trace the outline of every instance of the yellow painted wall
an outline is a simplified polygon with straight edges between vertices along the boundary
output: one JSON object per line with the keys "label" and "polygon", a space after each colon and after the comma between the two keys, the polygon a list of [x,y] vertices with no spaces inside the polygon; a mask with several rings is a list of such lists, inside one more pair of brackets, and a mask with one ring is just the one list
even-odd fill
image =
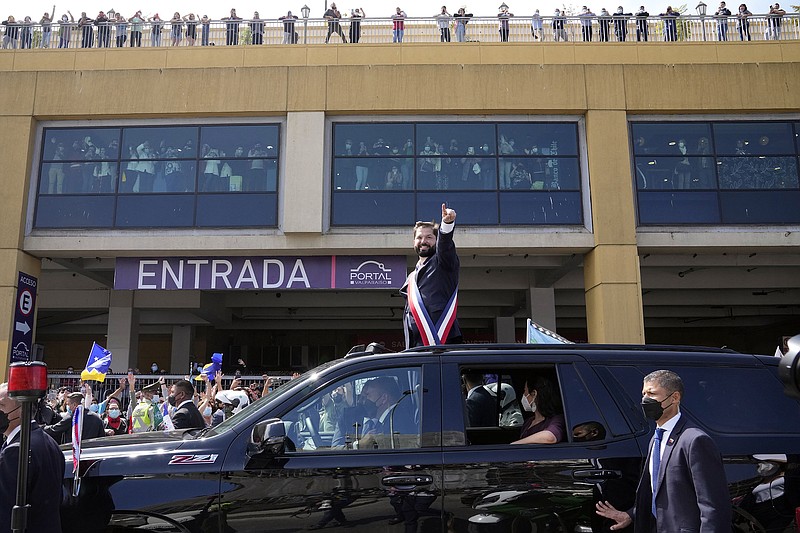
{"label": "yellow painted wall", "polygon": [[[800,107],[800,42],[724,43],[472,43],[338,46],[334,45],[84,50],[44,50],[0,51],[0,158],[5,162],[0,182],[4,194],[0,201],[6,219],[0,233],[0,324],[10,325],[11,284],[22,261],[21,250],[33,137],[37,120],[169,117],[283,116],[295,112],[311,112],[299,121],[322,152],[324,139],[317,115],[422,114],[498,115],[559,114],[585,117],[595,247],[586,257],[585,278],[590,342],[643,342],[642,310],[627,124],[629,115],[698,114],[796,113]],[[313,185],[314,176],[307,176],[297,188],[283,187],[284,206],[306,205],[315,215],[324,212],[324,194]],[[289,247],[293,231],[303,240],[323,226],[294,214],[286,217]],[[307,243],[322,250],[338,237],[321,235]],[[479,245],[479,236],[466,236],[466,247]],[[9,326],[0,327],[0,349],[7,336]],[[307,168],[321,168],[321,153]],[[289,130],[287,142],[296,142]]]}

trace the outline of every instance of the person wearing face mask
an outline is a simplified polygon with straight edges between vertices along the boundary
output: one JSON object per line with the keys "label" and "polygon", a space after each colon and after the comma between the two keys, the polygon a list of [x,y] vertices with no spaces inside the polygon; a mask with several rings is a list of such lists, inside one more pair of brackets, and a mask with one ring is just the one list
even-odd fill
{"label": "person wearing face mask", "polygon": [[596,503],[597,514],[615,521],[614,530],[633,524],[635,531],[663,533],[672,533],[680,531],[694,531],[706,533],[729,533],[731,528],[731,502],[720,452],[711,437],[680,414],[680,405],[684,395],[684,387],[680,376],[670,370],[657,370],[644,377],[641,403],[644,416],[656,422],[656,432],[648,446],[648,452],[636,494],[636,504],[626,511],[617,510],[609,501]]}
{"label": "person wearing face mask", "polygon": [[456,212],[443,203],[441,226],[431,222],[416,222],[413,231],[413,246],[418,258],[415,269],[408,277],[401,291],[406,300],[403,318],[406,348],[439,344],[460,344],[463,339],[456,316],[460,264],[453,237]]}
{"label": "person wearing face mask", "polygon": [[[71,442],[72,420],[78,406],[83,404],[84,400],[84,395],[79,392],[73,392],[66,397],[67,416],[56,422],[55,424],[44,426],[44,431],[60,444]],[[82,409],[83,423],[82,439],[87,439],[105,437],[105,432],[102,420],[97,414],[87,409]]]}
{"label": "person wearing face mask", "polygon": [[120,435],[128,433],[128,426],[126,417],[122,413],[120,402],[116,397],[112,397],[107,400],[107,407],[103,421],[106,436]]}
{"label": "person wearing face mask", "polygon": [[757,473],[761,478],[761,483],[754,487],[751,493],[745,496],[739,504],[740,508],[751,514],[767,532],[781,532],[790,525],[794,516],[794,507],[788,502],[785,490],[786,481],[784,476],[788,461],[786,454],[757,454],[752,458],[759,461],[757,465]]}
{"label": "person wearing face mask", "polygon": [[175,429],[197,429],[205,427],[205,422],[202,415],[193,402],[195,390],[192,384],[186,380],[179,380],[171,386],[168,401],[171,406],[177,408],[171,417]]}
{"label": "person wearing face mask", "polygon": [[[28,493],[27,502],[30,506],[27,515],[26,532],[61,531],[60,509],[65,462],[64,455],[56,443],[35,421],[31,421],[30,434],[30,450],[28,464]],[[8,395],[8,383],[1,383],[0,388],[0,431],[6,439],[0,450],[0,531],[11,531],[11,512],[16,503],[16,493],[20,448],[20,438],[22,406],[14,399]]]}
{"label": "person wearing face mask", "polygon": [[563,441],[566,435],[566,426],[559,394],[555,386],[551,380],[542,376],[529,376],[525,382],[521,402],[524,414],[528,413],[527,418],[522,428],[519,440],[512,442],[512,444],[553,444]]}
{"label": "person wearing face mask", "polygon": [[145,387],[141,391],[141,396],[135,399],[131,411],[131,433],[136,433],[153,431],[159,428],[163,422],[163,416],[158,406],[159,397],[156,393],[161,387],[159,381]]}

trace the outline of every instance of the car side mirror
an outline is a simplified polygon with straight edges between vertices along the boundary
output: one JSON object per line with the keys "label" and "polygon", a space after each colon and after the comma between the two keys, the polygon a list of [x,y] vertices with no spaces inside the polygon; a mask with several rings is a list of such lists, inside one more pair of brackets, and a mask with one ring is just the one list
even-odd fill
{"label": "car side mirror", "polygon": [[266,452],[271,455],[277,455],[282,453],[286,450],[287,444],[287,437],[284,423],[280,419],[275,418],[257,423],[253,428],[247,450],[248,456],[252,457]]}
{"label": "car side mirror", "polygon": [[800,399],[800,335],[796,335],[787,341],[788,352],[783,355],[779,364],[779,376],[784,385],[784,391],[786,395],[793,398]]}

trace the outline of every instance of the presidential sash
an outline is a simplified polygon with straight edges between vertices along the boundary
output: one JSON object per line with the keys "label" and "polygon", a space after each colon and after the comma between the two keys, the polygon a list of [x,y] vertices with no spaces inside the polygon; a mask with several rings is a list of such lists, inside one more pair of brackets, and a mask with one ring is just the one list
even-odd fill
{"label": "presidential sash", "polygon": [[[409,274],[407,280],[409,309],[419,331],[423,345],[428,346],[446,343],[449,332],[456,319],[457,301],[457,286],[437,323],[433,322],[424,305],[417,283],[417,268]],[[406,338],[406,348],[410,347],[410,339]]]}

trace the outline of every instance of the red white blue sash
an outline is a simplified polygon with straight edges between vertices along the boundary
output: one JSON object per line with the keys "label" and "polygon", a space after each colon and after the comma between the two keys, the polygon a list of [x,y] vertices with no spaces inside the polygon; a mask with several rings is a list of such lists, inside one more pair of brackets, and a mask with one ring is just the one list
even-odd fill
{"label": "red white blue sash", "polygon": [[424,305],[417,283],[417,271],[416,269],[409,274],[407,280],[409,309],[419,331],[423,345],[428,346],[441,344],[447,341],[449,332],[455,321],[457,308],[457,287],[453,294],[438,321],[435,325]]}

